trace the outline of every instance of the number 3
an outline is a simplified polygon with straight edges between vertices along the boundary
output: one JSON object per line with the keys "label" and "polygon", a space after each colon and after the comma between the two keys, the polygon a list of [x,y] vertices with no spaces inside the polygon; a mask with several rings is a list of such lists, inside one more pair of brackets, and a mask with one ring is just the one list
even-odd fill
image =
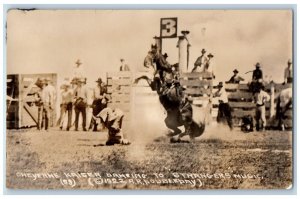
{"label": "number 3", "polygon": [[164,37],[176,37],[177,35],[177,18],[169,18],[167,19],[161,19],[161,36]]}

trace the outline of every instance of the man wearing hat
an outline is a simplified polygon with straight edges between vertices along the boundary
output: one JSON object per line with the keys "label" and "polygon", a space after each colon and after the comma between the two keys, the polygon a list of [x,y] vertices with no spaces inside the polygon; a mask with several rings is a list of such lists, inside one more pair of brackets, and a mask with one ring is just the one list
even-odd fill
{"label": "man wearing hat", "polygon": [[97,85],[93,91],[93,104],[92,102],[93,113],[92,111],[93,116],[91,120],[90,126],[89,129],[93,128],[93,131],[97,131],[97,124],[95,119],[93,118],[95,117],[105,108],[107,107],[107,104],[110,99],[110,95],[107,94],[107,88],[105,84],[103,83],[101,78],[98,78],[96,82],[97,82]]}
{"label": "man wearing hat", "polygon": [[254,94],[257,92],[258,92],[260,86],[261,86],[263,78],[263,73],[261,69],[260,70],[261,66],[260,63],[256,63],[256,66],[255,64],[256,69],[254,70],[253,71],[252,80],[249,86],[249,90]]}
{"label": "man wearing hat", "polygon": [[293,81],[293,77],[292,66],[292,62],[290,58],[287,63],[287,67],[285,68],[284,75],[284,83],[292,83]]}
{"label": "man wearing hat", "polygon": [[[202,49],[201,53],[202,53],[200,57],[199,56],[194,64],[194,69],[193,67],[192,72],[202,72],[204,70],[204,66],[205,66],[208,60],[209,59],[205,56],[206,50],[204,49]],[[199,66],[199,70],[198,68]]]}
{"label": "man wearing hat", "polygon": [[42,129],[43,113],[43,106],[42,97],[42,93],[44,86],[44,80],[40,78],[39,77],[35,83],[35,84],[38,88],[38,89],[34,94],[35,101],[35,105],[38,107],[38,114],[37,129],[40,130]]}
{"label": "man wearing hat", "polygon": [[42,107],[44,118],[45,123],[44,124],[45,130],[48,130],[50,122],[49,119],[50,121],[51,116],[51,112],[54,108],[54,97],[53,90],[51,86],[49,86],[49,79],[45,78],[43,80],[43,86],[41,94],[42,105],[43,109]]}
{"label": "man wearing hat", "polygon": [[82,125],[83,131],[86,131],[86,111],[88,95],[88,91],[85,85],[85,80],[84,78],[80,78],[79,80],[78,78],[78,84],[76,89],[75,90],[74,94],[75,100],[74,104],[75,110],[75,131],[78,131],[79,115],[82,114]]}
{"label": "man wearing hat", "polygon": [[256,104],[256,110],[255,114],[256,124],[256,130],[258,131],[262,129],[263,131],[265,128],[266,124],[265,107],[265,103],[268,101],[270,101],[270,95],[263,90],[264,86],[261,84],[256,88],[258,89],[254,95],[254,101]]}
{"label": "man wearing hat", "polygon": [[126,64],[124,59],[122,57],[120,60],[121,62],[120,71],[130,71],[130,69],[128,65]]}
{"label": "man wearing hat", "polygon": [[62,90],[61,95],[60,113],[60,117],[58,121],[59,126],[62,131],[63,128],[64,120],[66,112],[67,112],[67,125],[66,129],[68,132],[71,127],[72,113],[72,104],[74,96],[73,95],[73,91],[71,90],[71,86],[68,82],[64,82],[61,87]]}
{"label": "man wearing hat", "polygon": [[[156,66],[156,70],[154,74],[155,77],[159,78],[162,83],[165,83],[166,80],[170,80],[173,79],[172,67],[166,59],[169,56],[165,53],[164,55],[157,51],[154,57],[155,62]],[[157,77],[157,73],[160,76],[158,77]]]}
{"label": "man wearing hat", "polygon": [[241,82],[239,81],[244,81],[244,79],[242,77],[238,76],[239,71],[236,69],[233,71],[234,74],[230,79],[228,82],[229,83],[235,84],[239,84]]}
{"label": "man wearing hat", "polygon": [[104,108],[97,116],[97,118],[100,118],[101,122],[108,130],[108,138],[106,142],[106,145],[110,145],[119,144],[127,145],[131,143],[126,139],[124,137],[122,130],[122,123],[124,116],[124,115],[123,111],[117,108],[115,109],[108,108]]}
{"label": "man wearing hat", "polygon": [[213,69],[212,58],[215,56],[210,53],[207,55],[208,58],[206,63],[205,63],[203,71],[211,73],[211,76],[210,77],[206,77],[205,79],[209,79],[210,80],[215,78],[214,72]]}
{"label": "man wearing hat", "polygon": [[258,81],[259,79],[263,79],[263,73],[261,69],[260,70],[261,66],[260,63],[256,63],[255,67],[257,68],[253,71],[252,80],[253,81]]}
{"label": "man wearing hat", "polygon": [[224,122],[225,118],[227,122],[230,129],[232,130],[233,128],[232,122],[231,109],[228,102],[228,98],[227,94],[223,85],[223,82],[219,82],[218,86],[217,87],[218,89],[215,94],[214,92],[214,97],[218,97],[219,103],[217,119],[217,122],[220,123]]}

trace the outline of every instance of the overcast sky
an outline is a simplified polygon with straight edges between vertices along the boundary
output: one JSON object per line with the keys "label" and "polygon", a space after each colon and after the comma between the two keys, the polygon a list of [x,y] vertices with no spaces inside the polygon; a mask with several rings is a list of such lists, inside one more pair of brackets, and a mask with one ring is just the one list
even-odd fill
{"label": "overcast sky", "polygon": [[[169,17],[178,17],[178,32],[186,29],[190,31],[188,38],[191,44],[190,55],[190,69],[203,48],[214,55],[214,69],[217,81],[228,80],[236,67],[242,76],[249,80],[251,74],[244,75],[244,73],[255,68],[254,64],[259,61],[265,74],[278,82],[283,82],[283,72],[288,59],[292,57],[292,12],[288,10],[234,10],[205,10],[167,11],[163,10],[147,11],[129,10],[125,11],[115,10],[100,10],[96,11],[88,10],[74,10],[62,11],[40,10],[28,12],[12,10],[8,13],[7,22],[7,73],[58,73],[59,78],[71,76],[77,59],[81,60],[89,82],[94,82],[99,76],[104,77],[107,71],[118,71],[120,64],[120,58],[124,58],[133,71],[143,66],[143,61],[151,44],[154,43],[153,36],[159,36],[160,29],[160,18]],[[163,40],[163,51],[169,54],[169,60],[171,64],[178,62],[177,38]]]}

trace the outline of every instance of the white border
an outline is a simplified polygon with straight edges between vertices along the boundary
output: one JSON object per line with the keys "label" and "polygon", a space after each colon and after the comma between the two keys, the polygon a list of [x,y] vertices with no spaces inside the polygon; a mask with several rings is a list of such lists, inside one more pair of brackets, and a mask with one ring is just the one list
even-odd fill
{"label": "white border", "polygon": [[[236,4],[243,5],[247,4],[266,5],[270,3],[273,4],[294,4],[298,5],[298,0],[263,0],[244,1],[232,0],[228,1],[216,0],[205,1],[189,0],[145,0],[147,1],[129,0],[125,1],[119,0],[102,1],[92,0],[80,0],[76,1],[60,0],[28,0],[24,2],[24,0],[3,0],[1,4],[0,20],[3,22],[3,4],[18,4],[22,5],[35,4],[52,4],[57,4],[57,7],[61,7],[58,5],[66,4],[66,6],[72,4],[72,7],[76,3],[78,7],[83,4],[97,4],[99,3],[112,5],[113,4],[141,4],[146,5],[151,4],[155,4],[159,5],[164,4],[200,4],[198,3],[207,4],[220,4],[225,7],[229,4]],[[291,195],[287,196],[281,195],[260,195],[262,196],[254,195],[245,195],[241,196],[237,195],[227,195],[223,196],[219,195],[205,195],[205,198],[241,198],[239,197],[248,198],[252,197],[259,198],[264,198],[268,197],[273,198],[296,198],[296,195]],[[6,195],[5,198],[39,198],[42,197],[37,195],[33,196],[27,195],[23,196],[19,195],[18,196],[12,195]],[[122,193],[131,198],[141,197],[145,198],[156,197],[158,196],[131,196],[126,194],[139,194],[139,191],[131,191],[126,193]],[[4,175],[2,166],[0,169],[0,189],[3,194],[3,180]],[[74,198],[82,198],[83,194],[91,194],[84,191],[75,196],[67,196]],[[57,196],[53,195],[44,195],[43,198],[61,197],[66,198],[66,195]],[[1,87],[3,89],[4,87],[4,81],[5,73],[0,77]],[[5,157],[3,151],[0,155],[1,165],[3,166]],[[182,191],[174,191],[174,194],[181,198]],[[0,107],[4,107],[4,96],[1,97]],[[3,122],[5,118],[2,118],[4,114],[0,114],[1,127],[3,127]],[[3,39],[4,29],[2,24],[0,35]],[[297,22],[296,27],[299,27],[299,15],[297,15]],[[191,191],[191,194],[201,194],[200,190],[196,192]],[[297,82],[295,82],[296,93],[300,93],[297,87]],[[89,195],[89,197],[95,198],[104,197],[104,196],[95,196]],[[1,148],[5,144],[1,138],[0,143]],[[215,190],[213,191],[209,191],[213,194],[220,194]],[[165,194],[164,192],[158,192],[149,194]],[[0,56],[0,63],[3,63],[3,56]],[[191,195],[187,197],[195,197],[199,198],[199,196]],[[2,38],[1,40],[0,45],[4,47]],[[1,48],[0,51],[4,56],[3,52],[4,48]],[[299,164],[295,164],[297,165],[297,170],[299,173]],[[274,194],[274,190],[270,190],[270,194]],[[248,194],[255,193],[255,191],[249,191]],[[298,135],[296,143],[299,143],[299,137]],[[298,182],[296,190],[299,190],[299,184]],[[298,57],[299,51],[297,51],[297,56],[296,54],[293,56]],[[295,123],[299,124],[298,117]],[[105,197],[111,198],[113,196],[109,195]],[[119,195],[118,198],[122,197],[123,199],[124,196]],[[299,38],[296,44],[298,47]],[[298,69],[296,74],[298,78]],[[296,108],[298,113],[298,105]],[[167,197],[166,194],[162,197]],[[94,194],[100,194],[95,192],[94,192]],[[297,96],[295,97],[298,102]],[[297,129],[293,132],[296,133]],[[297,161],[298,157],[294,160]],[[121,194],[117,192],[116,192],[116,194]],[[172,198],[177,197],[171,196]],[[2,68],[4,66],[1,64]],[[295,180],[299,181],[297,178]],[[296,154],[299,156],[299,153]],[[1,90],[3,94],[3,90]]]}

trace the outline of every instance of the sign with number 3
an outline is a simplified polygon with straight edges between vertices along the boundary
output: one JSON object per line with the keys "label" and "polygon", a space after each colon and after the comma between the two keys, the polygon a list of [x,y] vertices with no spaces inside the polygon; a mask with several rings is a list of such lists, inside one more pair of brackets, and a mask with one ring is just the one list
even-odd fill
{"label": "sign with number 3", "polygon": [[160,31],[161,38],[172,38],[177,37],[177,18],[161,18],[161,27]]}

